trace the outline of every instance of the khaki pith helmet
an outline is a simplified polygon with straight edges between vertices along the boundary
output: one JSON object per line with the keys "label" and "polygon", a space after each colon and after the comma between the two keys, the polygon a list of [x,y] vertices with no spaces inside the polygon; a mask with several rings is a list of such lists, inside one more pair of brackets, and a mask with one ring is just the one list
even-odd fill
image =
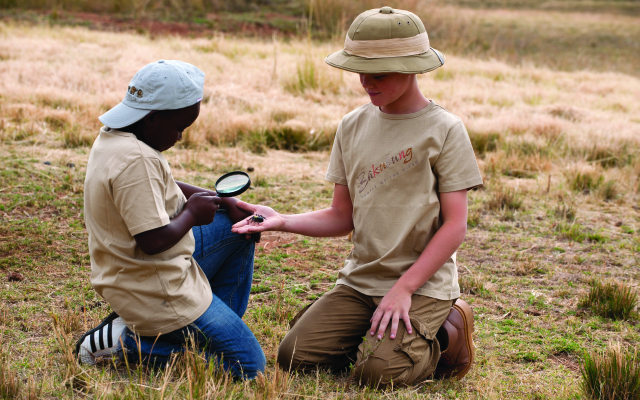
{"label": "khaki pith helmet", "polygon": [[366,11],[360,14],[351,25],[345,39],[344,49],[331,54],[325,59],[326,63],[334,67],[357,73],[380,73],[395,72],[409,74],[416,74],[431,71],[443,65],[445,61],[445,56],[437,50],[430,47],[429,40],[425,27],[419,17],[408,11],[386,7]]}

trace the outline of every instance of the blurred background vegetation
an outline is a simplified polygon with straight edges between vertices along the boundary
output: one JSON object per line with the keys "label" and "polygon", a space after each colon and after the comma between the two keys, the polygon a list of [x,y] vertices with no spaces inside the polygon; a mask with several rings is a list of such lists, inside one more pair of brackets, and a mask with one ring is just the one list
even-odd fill
{"label": "blurred background vegetation", "polygon": [[640,76],[640,1],[611,0],[607,1],[573,0],[540,1],[528,0],[387,0],[383,1],[371,0],[201,0],[0,0],[0,18],[37,21],[63,25],[93,25],[86,12],[110,17],[120,22],[129,21],[141,34],[146,31],[141,21],[155,20],[191,26],[190,35],[212,34],[217,31],[271,37],[270,33],[277,32],[286,37],[308,35],[318,40],[341,39],[352,21],[361,11],[385,5],[414,11],[423,19],[434,46],[447,54],[451,54],[504,61],[514,65],[526,64],[568,71],[580,70],[611,71]]}
{"label": "blurred background vegetation", "polygon": [[195,13],[218,12],[281,12],[298,16],[306,16],[312,6],[329,6],[324,10],[333,12],[335,7],[340,15],[342,10],[348,11],[356,9],[379,7],[383,4],[402,3],[412,3],[413,7],[437,2],[441,5],[459,6],[477,9],[491,8],[510,9],[531,9],[573,11],[601,12],[637,15],[640,11],[640,2],[636,0],[568,0],[543,1],[531,0],[462,0],[390,1],[382,2],[367,0],[339,1],[335,0],[101,0],[0,0],[0,7],[5,8],[38,9],[48,10],[54,8],[72,11],[126,13],[153,12],[175,17],[175,12],[188,11]]}

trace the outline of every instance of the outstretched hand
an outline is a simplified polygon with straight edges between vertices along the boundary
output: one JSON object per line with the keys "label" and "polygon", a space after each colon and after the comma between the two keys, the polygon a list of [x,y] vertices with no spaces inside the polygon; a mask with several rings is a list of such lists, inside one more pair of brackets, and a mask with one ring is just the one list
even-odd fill
{"label": "outstretched hand", "polygon": [[253,213],[253,215],[238,222],[232,226],[232,232],[240,234],[259,232],[270,230],[280,230],[284,225],[284,221],[282,216],[270,207],[255,205],[240,201],[236,202],[237,207],[246,211]]}
{"label": "outstretched hand", "polygon": [[383,298],[380,302],[371,319],[370,335],[373,336],[377,333],[377,339],[382,339],[389,324],[391,321],[391,326],[390,339],[395,339],[400,321],[401,319],[404,323],[408,333],[412,334],[412,328],[409,315],[412,294],[404,289],[394,286]]}

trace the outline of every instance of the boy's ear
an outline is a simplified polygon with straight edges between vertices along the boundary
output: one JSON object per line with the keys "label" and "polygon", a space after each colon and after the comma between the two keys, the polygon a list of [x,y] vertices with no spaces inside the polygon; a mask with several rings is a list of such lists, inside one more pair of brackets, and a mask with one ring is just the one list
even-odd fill
{"label": "boy's ear", "polygon": [[156,110],[152,110],[152,111],[148,113],[144,118],[143,116],[143,122],[145,125],[146,126],[152,126],[155,122],[158,115]]}

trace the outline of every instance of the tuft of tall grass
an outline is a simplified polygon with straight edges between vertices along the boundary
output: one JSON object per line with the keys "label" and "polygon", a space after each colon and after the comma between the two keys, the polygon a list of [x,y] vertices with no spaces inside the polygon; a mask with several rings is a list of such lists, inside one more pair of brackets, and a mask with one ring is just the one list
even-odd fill
{"label": "tuft of tall grass", "polygon": [[623,348],[618,344],[602,352],[586,353],[581,368],[582,382],[581,386],[586,398],[594,400],[635,400],[640,398],[640,354],[637,349]]}
{"label": "tuft of tall grass", "polygon": [[594,313],[603,317],[619,320],[626,320],[631,317],[638,302],[636,291],[631,287],[619,282],[610,281],[604,282],[598,279],[593,279],[590,283],[590,289],[587,295],[583,296],[578,303],[579,307],[590,308]]}
{"label": "tuft of tall grass", "polygon": [[61,136],[62,142],[64,147],[69,148],[74,148],[86,146],[91,146],[98,132],[94,134],[89,133],[88,131],[77,124],[72,124],[64,127],[61,131]]}
{"label": "tuft of tall grass", "polygon": [[318,67],[316,60],[310,56],[305,56],[303,60],[297,63],[296,74],[292,76],[289,80],[284,83],[284,89],[290,93],[299,95],[309,91],[319,91],[323,94],[327,93],[338,94],[343,83],[339,80],[334,78],[332,74],[326,73],[327,69]]}
{"label": "tuft of tall grass", "polygon": [[559,232],[559,236],[576,242],[581,243],[586,240],[599,243],[604,243],[608,240],[607,236],[600,233],[591,231],[585,227],[575,221],[569,224],[563,221],[555,226],[555,230]]}
{"label": "tuft of tall grass", "polygon": [[620,190],[618,185],[614,179],[607,179],[599,167],[587,166],[581,168],[577,167],[566,170],[565,175],[569,185],[572,190],[584,194],[594,194],[606,201],[615,200],[620,194]]}
{"label": "tuft of tall grass", "polygon": [[12,354],[9,347],[0,340],[0,399],[16,399],[21,391],[21,382],[16,372],[12,371],[10,361],[12,358]]}
{"label": "tuft of tall grass", "polygon": [[486,205],[490,210],[517,210],[521,208],[523,203],[521,196],[515,189],[507,188],[498,184],[490,193],[490,198],[487,200]]}
{"label": "tuft of tall grass", "polygon": [[[182,355],[178,357],[178,362],[176,368],[176,373],[186,377],[185,385],[190,399],[198,399],[235,398],[238,387],[234,385],[232,376],[221,367],[221,361],[214,358],[207,357],[196,345],[192,337]],[[165,372],[165,376],[172,376],[171,366]]]}
{"label": "tuft of tall grass", "polygon": [[469,137],[471,141],[473,149],[476,153],[480,155],[484,155],[485,153],[495,151],[500,143],[501,139],[501,135],[500,132],[481,132],[469,129]]}
{"label": "tuft of tall grass", "polygon": [[309,131],[307,127],[301,124],[291,123],[286,124],[276,124],[270,127],[252,130],[246,132],[240,131],[238,134],[240,140],[247,149],[254,153],[259,154],[265,153],[267,149],[273,149],[295,151],[304,151],[325,150],[329,149],[333,141],[334,133],[329,134],[322,128],[319,133],[314,130]]}
{"label": "tuft of tall grass", "polygon": [[84,328],[84,315],[81,313],[72,309],[72,307],[65,298],[65,311],[52,317],[59,328],[66,334],[70,334],[78,331]]}
{"label": "tuft of tall grass", "polygon": [[576,211],[573,205],[564,202],[557,205],[554,211],[554,215],[557,217],[570,222],[574,221],[576,217]]}
{"label": "tuft of tall grass", "polygon": [[311,57],[305,57],[303,61],[297,64],[296,73],[293,79],[285,84],[285,89],[292,93],[303,94],[307,89],[316,90],[319,86],[318,77],[319,79],[319,72],[314,61],[309,58]]}
{"label": "tuft of tall grass", "polygon": [[621,140],[616,142],[602,143],[595,144],[590,148],[578,148],[574,149],[574,153],[582,154],[585,158],[586,161],[596,164],[604,168],[623,167],[623,166],[632,164],[638,158],[638,150],[637,145],[626,140]]}
{"label": "tuft of tall grass", "polygon": [[577,192],[582,192],[587,194],[599,188],[603,183],[605,179],[601,172],[593,168],[591,169],[573,170],[567,171],[567,178],[571,189]]}
{"label": "tuft of tall grass", "polygon": [[275,399],[283,399],[288,397],[286,395],[292,382],[292,375],[276,367],[275,370],[270,379],[260,373],[256,379],[256,385],[255,398],[258,399],[268,400]]}
{"label": "tuft of tall grass", "polygon": [[89,379],[87,372],[83,371],[78,362],[76,356],[73,352],[74,350],[74,343],[71,334],[64,330],[68,328],[64,320],[64,318],[53,312],[51,315],[54,335],[59,350],[62,355],[62,360],[64,368],[64,381],[67,386],[82,391],[87,391]]}
{"label": "tuft of tall grass", "polygon": [[610,201],[613,200],[619,196],[619,190],[617,185],[614,180],[607,180],[601,187],[598,193],[601,198],[606,201]]}
{"label": "tuft of tall grass", "polygon": [[520,276],[536,275],[547,274],[549,271],[547,266],[540,262],[536,261],[532,259],[527,260],[522,262],[518,262],[513,270],[515,275]]}
{"label": "tuft of tall grass", "polygon": [[479,277],[475,275],[471,274],[466,274],[460,277],[459,282],[460,289],[462,293],[474,295],[478,295],[482,297],[488,297],[490,294],[489,290],[484,286],[484,281]]}

